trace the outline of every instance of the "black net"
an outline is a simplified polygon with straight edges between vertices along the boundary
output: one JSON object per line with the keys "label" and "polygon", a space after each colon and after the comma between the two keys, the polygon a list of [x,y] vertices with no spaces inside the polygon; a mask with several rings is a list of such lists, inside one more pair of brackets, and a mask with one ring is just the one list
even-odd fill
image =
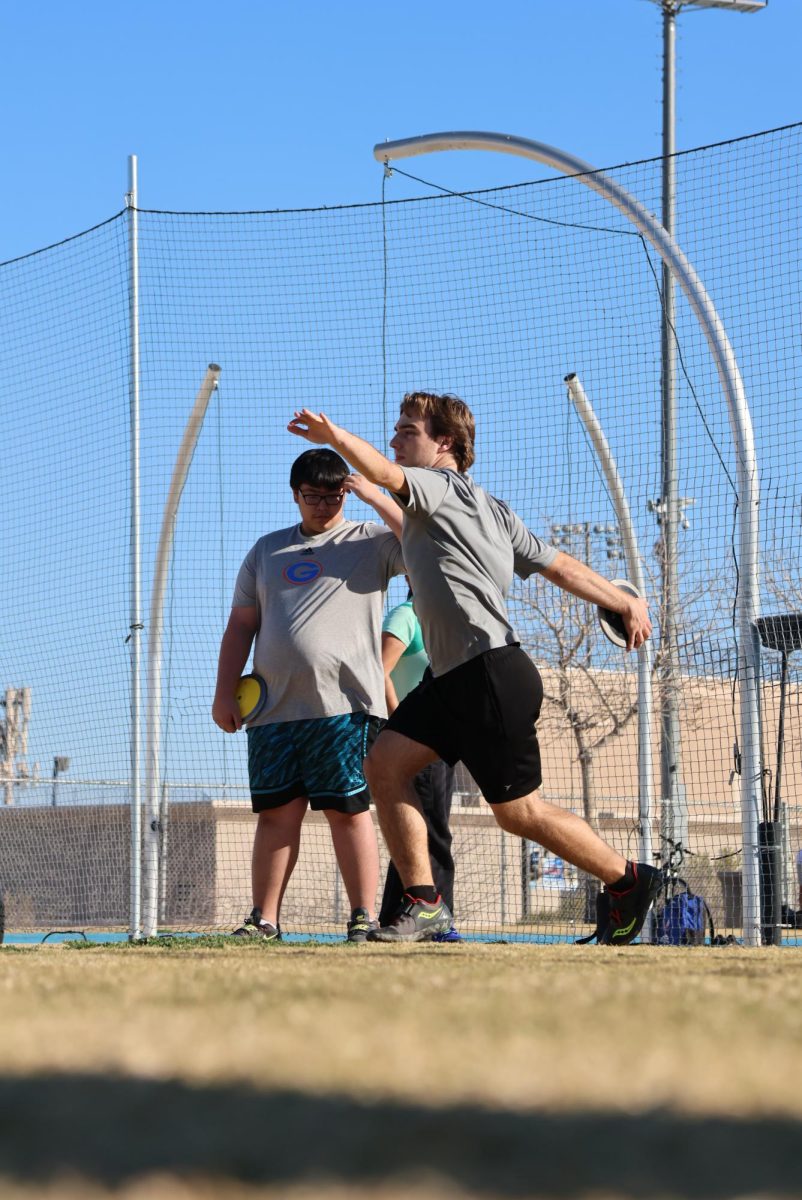
{"label": "black net", "polygon": [[[610,577],[626,575],[621,528],[598,457],[566,389],[564,376],[576,373],[605,433],[627,495],[654,617],[651,806],[646,812],[638,762],[640,696],[636,661],[602,639],[594,614],[537,578],[515,586],[510,604],[522,641],[542,669],[547,697],[540,725],[546,799],[580,813],[630,858],[644,845],[706,898],[718,931],[739,933],[741,922],[740,704],[734,612],[740,581],[735,451],[730,418],[709,347],[679,288],[675,316],[678,494],[677,648],[670,673],[662,640],[661,263],[657,254],[618,212],[575,179],[550,179],[481,193],[394,200],[391,175],[379,204],[321,210],[227,214],[140,212],[142,586],[145,614],[167,490],[186,421],[208,362],[220,363],[223,375],[205,419],[178,515],[164,618],[160,916],[162,927],[228,928],[248,910],[251,835],[244,736],[226,737],[209,720],[218,651],[239,563],[259,535],[297,520],[287,477],[292,459],[306,447],[284,431],[295,408],[319,409],[385,450],[403,392],[416,388],[455,392],[468,401],[477,419],[476,480],[509,503],[534,530]],[[7,488],[2,522],[4,725],[0,859],[9,928],[129,924],[131,622],[128,213],[76,239],[0,267],[3,369],[0,408]],[[718,309],[738,357],[754,424],[761,483],[761,581],[764,614],[798,612],[802,481],[796,380],[800,369],[800,128],[793,127],[677,156],[677,238]],[[564,939],[590,931],[594,884],[541,847],[503,835],[467,773],[459,770],[453,808],[457,920],[464,933]],[[758,820],[779,830],[773,893],[790,939],[799,895],[794,862],[801,839],[797,646],[763,640],[763,797]],[[309,816],[281,923],[290,932],[321,934],[341,930],[348,910],[324,818]],[[660,210],[661,163],[658,159],[608,172],[650,211]],[[661,712],[670,694],[676,718],[670,796],[661,769]],[[349,515],[371,516],[352,498]]]}

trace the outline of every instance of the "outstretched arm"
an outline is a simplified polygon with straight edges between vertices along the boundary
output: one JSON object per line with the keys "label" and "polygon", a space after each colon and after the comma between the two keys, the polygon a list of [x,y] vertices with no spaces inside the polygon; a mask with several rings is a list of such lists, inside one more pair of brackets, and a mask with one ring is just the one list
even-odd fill
{"label": "outstretched arm", "polygon": [[617,587],[583,563],[560,550],[552,565],[540,571],[547,580],[587,602],[602,606],[618,613],[623,617],[627,633],[627,650],[636,649],[651,635],[652,626],[646,601],[630,595]]}
{"label": "outstretched arm", "polygon": [[367,442],[332,422],[322,413],[315,414],[306,408],[296,412],[287,427],[288,431],[315,444],[332,446],[351,465],[371,482],[406,500],[409,496],[409,489],[402,469]]}
{"label": "outstretched arm", "polygon": [[400,542],[402,533],[403,515],[399,506],[376,486],[359,474],[354,473],[346,477],[344,485],[346,491],[356,496],[372,507]]}

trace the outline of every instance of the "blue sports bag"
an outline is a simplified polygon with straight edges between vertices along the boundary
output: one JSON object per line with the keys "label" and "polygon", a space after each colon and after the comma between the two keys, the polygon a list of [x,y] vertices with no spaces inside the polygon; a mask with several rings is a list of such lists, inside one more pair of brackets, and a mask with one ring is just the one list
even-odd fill
{"label": "blue sports bag", "polygon": [[710,934],[710,943],[714,944],[714,929],[710,910],[704,898],[691,892],[685,884],[686,890],[672,895],[656,913],[656,940],[658,944],[683,945],[704,945],[708,925]]}

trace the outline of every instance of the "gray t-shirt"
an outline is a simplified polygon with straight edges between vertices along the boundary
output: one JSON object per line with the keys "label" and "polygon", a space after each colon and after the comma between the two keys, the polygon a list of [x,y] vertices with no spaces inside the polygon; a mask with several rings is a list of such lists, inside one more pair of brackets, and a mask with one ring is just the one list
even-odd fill
{"label": "gray t-shirt", "polygon": [[509,621],[505,601],[515,573],[524,578],[551,565],[558,552],[530,532],[517,515],[506,504],[487,493],[468,476],[453,470],[403,467],[411,495],[406,503],[395,497],[405,515],[402,536],[403,556],[415,597],[415,609],[423,630],[424,640],[434,675],[438,677],[480,653],[520,641]]}
{"label": "gray t-shirt", "polygon": [[297,525],[265,535],[253,546],[241,566],[234,591],[233,606],[257,606],[260,620],[253,653],[253,669],[266,680],[268,695],[267,705],[252,726],[360,712],[387,717],[380,649],[384,594],[391,577],[404,573],[400,543],[386,527],[373,522],[344,521],[327,532],[307,538]]}

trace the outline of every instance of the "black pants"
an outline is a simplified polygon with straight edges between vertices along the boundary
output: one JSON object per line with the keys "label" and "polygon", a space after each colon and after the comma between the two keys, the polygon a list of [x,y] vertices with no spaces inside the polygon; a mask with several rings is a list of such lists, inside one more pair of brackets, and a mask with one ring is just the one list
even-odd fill
{"label": "black pants", "polygon": [[[452,838],[449,823],[454,777],[454,769],[441,760],[436,760],[421,771],[414,779],[415,789],[420,800],[427,828],[429,852],[434,882],[448,908],[453,912],[454,865],[451,849]],[[391,860],[388,869],[379,917],[380,925],[386,925],[396,913],[401,905],[404,889],[396,868]]]}

